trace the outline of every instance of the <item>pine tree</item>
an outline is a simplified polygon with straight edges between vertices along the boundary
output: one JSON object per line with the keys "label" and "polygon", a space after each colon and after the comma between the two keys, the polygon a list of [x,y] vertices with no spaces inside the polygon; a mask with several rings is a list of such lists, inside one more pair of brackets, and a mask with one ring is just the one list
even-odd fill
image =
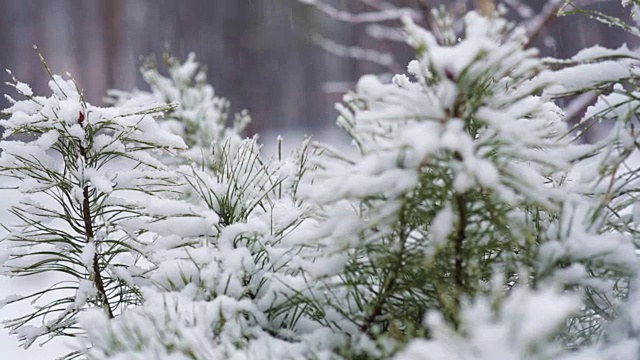
{"label": "pine tree", "polygon": [[[8,298],[3,304],[45,296],[43,306],[6,324],[29,345],[41,336],[69,335],[79,340],[72,356],[93,359],[215,359],[219,358],[364,359],[639,359],[637,267],[638,192],[637,89],[637,53],[624,46],[618,49],[589,48],[566,60],[542,59],[529,46],[525,31],[494,14],[488,17],[470,11],[459,23],[443,19],[437,32],[427,31],[406,18],[404,24],[407,40],[417,54],[406,75],[396,75],[389,84],[369,74],[337,105],[339,126],[348,133],[357,152],[352,155],[306,139],[290,156],[262,157],[257,138],[242,138],[246,115],[229,127],[226,100],[217,98],[192,56],[183,63],[168,57],[168,77],[150,65],[142,70],[152,92],[112,92],[113,108],[97,108],[85,102],[76,84],[51,74],[51,97],[34,96],[28,86],[14,79],[13,86],[26,99],[13,102],[1,124],[12,134],[28,134],[31,141],[1,141],[0,174],[20,181],[14,185],[25,197],[12,211],[18,222],[5,225],[3,270],[14,277],[61,271],[64,281],[35,294]],[[574,129],[564,123],[563,99],[592,91],[600,95]],[[602,120],[616,122],[610,133],[596,144],[580,144],[580,131]],[[599,20],[634,29],[634,25],[591,12]],[[146,103],[177,103],[147,107]]]}
{"label": "pine tree", "polygon": [[[41,291],[25,295],[14,295],[2,301],[2,305],[28,300],[34,301],[34,311],[9,321],[4,324],[21,339],[26,348],[40,337],[75,336],[84,331],[77,326],[77,314],[88,307],[100,308],[110,319],[131,306],[139,304],[141,297],[139,285],[145,282],[145,226],[132,225],[141,222],[155,227],[169,220],[160,210],[176,197],[175,186],[180,184],[179,177],[156,160],[156,152],[173,151],[186,146],[181,138],[161,130],[152,118],[173,107],[99,108],[86,102],[81,91],[74,82],[52,74],[43,59],[41,59],[51,77],[49,84],[52,94],[48,97],[34,95],[28,85],[14,79],[11,84],[24,99],[11,101],[12,106],[3,112],[10,116],[0,123],[5,129],[5,138],[1,141],[0,172],[10,186],[25,195],[19,204],[10,208],[17,221],[12,224],[3,224],[7,234],[2,241],[8,252],[3,255],[2,270],[10,276],[29,276],[45,273],[58,273],[57,281]],[[28,141],[10,140],[14,135],[27,135]],[[173,214],[179,217],[197,214]]]}

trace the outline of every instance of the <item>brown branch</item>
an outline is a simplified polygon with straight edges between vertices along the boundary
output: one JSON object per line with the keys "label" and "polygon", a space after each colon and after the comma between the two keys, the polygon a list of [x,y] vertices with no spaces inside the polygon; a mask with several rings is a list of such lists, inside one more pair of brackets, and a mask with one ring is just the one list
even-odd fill
{"label": "brown branch", "polygon": [[527,47],[541,32],[544,28],[552,19],[556,18],[556,14],[562,7],[566,3],[562,0],[549,0],[544,6],[540,13],[526,23],[525,27],[528,39],[526,44],[524,44],[524,47]]}
{"label": "brown branch", "polygon": [[382,288],[370,313],[363,321],[360,330],[365,333],[369,333],[370,336],[373,336],[370,331],[375,321],[382,313],[385,302],[396,286],[398,277],[404,261],[404,253],[408,234],[405,230],[405,209],[403,208],[400,213],[400,231],[399,248],[396,260],[384,281]]}
{"label": "brown branch", "polygon": [[[85,185],[83,188],[83,196],[82,213],[86,239],[87,243],[94,242],[94,253],[92,261],[93,280],[106,315],[111,319],[115,318],[113,312],[109,304],[108,299],[101,274],[99,263],[99,258],[97,248],[95,245],[95,234],[93,228],[93,224],[90,209],[90,201],[89,186]],[[86,164],[87,158],[86,150],[81,143],[79,145],[80,153]],[[84,127],[84,114],[80,112],[78,120],[78,124]]]}
{"label": "brown branch", "polygon": [[466,198],[464,194],[456,194],[455,198],[458,210],[458,224],[454,242],[454,281],[456,288],[457,295],[456,293],[455,301],[458,306],[460,305],[461,298],[464,293],[464,287],[465,283],[464,276],[464,243],[466,239],[467,217],[467,209]]}

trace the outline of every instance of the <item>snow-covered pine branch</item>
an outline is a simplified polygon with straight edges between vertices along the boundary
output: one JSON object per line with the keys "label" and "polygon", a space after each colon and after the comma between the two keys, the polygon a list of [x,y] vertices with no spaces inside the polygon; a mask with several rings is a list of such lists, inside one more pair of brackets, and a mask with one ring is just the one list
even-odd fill
{"label": "snow-covered pine branch", "polygon": [[[14,79],[12,85],[23,99],[11,101],[11,106],[2,112],[10,116],[0,124],[6,129],[1,145],[0,170],[4,187],[14,189],[24,195],[20,203],[10,208],[15,220],[4,220],[2,224],[7,233],[2,239],[3,249],[1,268],[5,275],[20,276],[56,273],[50,287],[30,294],[11,296],[2,302],[2,306],[19,301],[33,301],[34,313],[23,314],[5,323],[29,347],[38,337],[75,336],[83,332],[77,325],[77,314],[88,307],[100,308],[110,319],[140,301],[139,284],[146,282],[144,258],[147,228],[186,217],[201,217],[193,208],[183,212],[159,211],[165,201],[170,201],[178,195],[181,178],[156,159],[159,153],[187,148],[182,138],[162,130],[153,118],[171,110],[173,106],[101,108],[88,104],[74,81],[52,74],[49,86],[52,94],[46,97],[33,94],[29,86]],[[29,141],[11,140],[13,135],[27,135]]]}
{"label": "snow-covered pine branch", "polygon": [[[19,180],[12,185],[25,196],[13,210],[14,220],[0,220],[8,232],[0,243],[3,268],[15,276],[62,272],[65,281],[32,295],[45,305],[6,324],[29,344],[41,336],[69,335],[80,339],[72,356],[93,359],[412,359],[636,359],[640,356],[638,301],[639,172],[637,52],[624,46],[617,49],[589,48],[566,60],[540,59],[537,50],[528,47],[527,31],[495,15],[487,18],[472,11],[458,20],[445,16],[435,21],[447,31],[433,33],[405,18],[404,31],[417,56],[388,84],[375,75],[364,76],[338,106],[338,125],[348,133],[357,151],[352,155],[306,140],[292,154],[263,159],[257,139],[239,136],[245,120],[234,127],[227,124],[225,100],[216,97],[192,56],[183,63],[170,59],[168,77],[148,66],[142,73],[151,86],[151,92],[111,92],[116,107],[100,109],[87,103],[74,83],[52,75],[51,97],[34,96],[29,86],[14,80],[12,84],[26,99],[13,102],[1,123],[10,133],[35,136],[26,142],[1,141],[0,174]],[[578,94],[596,94],[596,103],[588,108],[579,126],[585,127],[602,120],[616,123],[611,132],[596,144],[580,144],[578,135],[563,120],[573,108],[562,109],[560,100]],[[8,297],[3,304],[28,299],[28,295]],[[174,153],[188,144],[193,149],[184,156]],[[377,2],[363,1],[375,10]]]}

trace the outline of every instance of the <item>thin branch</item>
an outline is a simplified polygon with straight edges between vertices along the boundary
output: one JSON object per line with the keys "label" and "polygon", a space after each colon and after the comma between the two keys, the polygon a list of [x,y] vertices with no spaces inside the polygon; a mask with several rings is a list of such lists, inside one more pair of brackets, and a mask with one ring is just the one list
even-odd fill
{"label": "thin branch", "polygon": [[457,292],[455,300],[457,305],[460,305],[461,298],[464,293],[464,252],[463,254],[464,247],[464,243],[466,239],[467,217],[467,209],[466,198],[464,194],[456,194],[455,198],[458,210],[458,222],[457,229],[454,241],[454,283],[456,287],[456,292]]}
{"label": "thin branch", "polygon": [[364,333],[369,333],[375,321],[382,313],[384,305],[397,286],[397,281],[400,275],[404,261],[404,257],[408,235],[406,220],[405,215],[406,209],[404,208],[400,211],[399,226],[399,247],[396,258],[387,276],[384,280],[382,287],[371,311],[368,316],[367,315],[359,329]]}
{"label": "thin branch", "polygon": [[329,39],[318,36],[317,35],[314,39],[315,43],[326,51],[337,56],[372,62],[385,68],[394,73],[401,73],[403,70],[401,66],[396,63],[392,54],[355,46],[346,46],[335,42]]}
{"label": "thin branch", "polygon": [[354,24],[369,23],[399,20],[406,16],[418,21],[422,19],[421,13],[409,8],[393,8],[376,11],[359,13],[352,13],[337,9],[321,1],[315,0],[297,0],[300,2],[314,7],[326,15],[335,20],[341,21]]}
{"label": "thin branch", "polygon": [[525,4],[520,0],[503,0],[503,2],[513,8],[518,14],[521,18],[526,19],[530,19],[533,15],[534,13],[531,7],[526,4]]}
{"label": "thin branch", "polygon": [[548,23],[557,16],[558,11],[562,8],[565,3],[564,0],[549,0],[544,6],[540,13],[526,23],[525,26],[526,31],[528,40],[524,47],[528,46],[541,32]]}
{"label": "thin branch", "polygon": [[[108,301],[108,297],[106,292],[99,265],[99,258],[97,246],[95,248],[92,262],[93,280],[97,290],[105,312],[110,319],[114,318],[114,315]],[[83,188],[83,196],[82,213],[86,239],[87,243],[95,243],[95,235],[93,227],[93,223],[90,211],[90,201],[89,186],[85,185]],[[82,144],[79,144],[80,154],[85,161],[86,162],[88,160],[86,150]],[[81,111],[78,119],[78,123],[83,127],[84,115]]]}
{"label": "thin branch", "polygon": [[367,34],[374,39],[379,40],[387,40],[402,43],[406,43],[406,37],[403,33],[402,30],[397,27],[378,25],[380,24],[369,24],[365,30]]}
{"label": "thin branch", "polygon": [[379,10],[397,9],[398,7],[391,3],[386,1],[380,0],[358,0],[362,3],[376,10]]}

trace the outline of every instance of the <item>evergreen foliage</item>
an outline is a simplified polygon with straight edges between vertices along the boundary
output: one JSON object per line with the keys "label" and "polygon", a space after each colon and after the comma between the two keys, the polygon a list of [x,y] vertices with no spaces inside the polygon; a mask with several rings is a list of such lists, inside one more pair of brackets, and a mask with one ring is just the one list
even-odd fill
{"label": "evergreen foliage", "polygon": [[[417,52],[405,75],[396,75],[389,84],[367,74],[338,106],[338,125],[348,133],[357,152],[352,155],[306,139],[293,154],[264,159],[257,138],[241,136],[249,118],[243,112],[229,125],[227,100],[217,97],[192,54],[183,63],[165,55],[168,76],[162,75],[153,61],[146,61],[142,71],[151,91],[110,92],[111,107],[99,108],[86,102],[77,84],[49,72],[51,96],[38,96],[16,78],[10,83],[22,98],[13,101],[0,124],[8,130],[0,143],[0,174],[8,190],[21,192],[22,200],[11,209],[12,218],[4,221],[0,249],[0,268],[8,277],[55,273],[50,287],[32,294],[8,296],[0,305],[33,300],[35,310],[4,323],[28,347],[42,337],[72,336],[77,347],[66,358],[120,359],[640,359],[638,300],[639,171],[637,53],[624,46],[618,49],[589,48],[566,60],[542,59],[528,45],[524,30],[497,16],[487,18],[472,11],[462,18],[458,33],[452,19],[444,19],[435,33],[404,19],[407,41]],[[574,129],[564,123],[563,99],[592,90],[601,95]],[[616,124],[607,136],[595,144],[581,144],[580,131],[604,119]],[[636,29],[634,24],[618,19],[610,24]],[[31,137],[24,142],[10,139],[20,133]],[[591,13],[603,22],[605,14]]]}

